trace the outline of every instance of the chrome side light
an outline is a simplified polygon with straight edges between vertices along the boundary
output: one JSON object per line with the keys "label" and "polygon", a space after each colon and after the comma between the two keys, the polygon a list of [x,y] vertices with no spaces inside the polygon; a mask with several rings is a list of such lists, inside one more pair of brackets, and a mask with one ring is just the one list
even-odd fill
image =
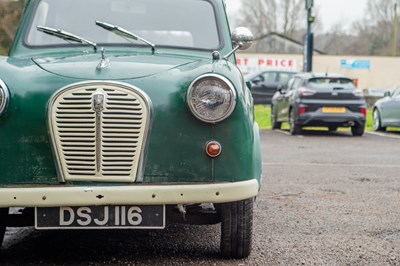
{"label": "chrome side light", "polygon": [[222,76],[214,74],[207,74],[196,78],[189,87],[187,95],[187,102],[190,109],[194,116],[200,120],[207,123],[217,123],[229,117],[235,108],[237,99],[235,90],[231,82]]}

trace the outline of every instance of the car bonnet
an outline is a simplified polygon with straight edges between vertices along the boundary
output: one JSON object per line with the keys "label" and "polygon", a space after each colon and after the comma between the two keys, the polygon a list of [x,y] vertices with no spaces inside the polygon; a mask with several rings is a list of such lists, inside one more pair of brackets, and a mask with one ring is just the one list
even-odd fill
{"label": "car bonnet", "polygon": [[100,54],[87,54],[85,55],[78,55],[63,57],[46,57],[32,58],[33,62],[39,67],[48,72],[57,75],[71,78],[84,79],[97,79],[118,80],[131,79],[149,76],[200,60],[197,58],[190,58],[170,56],[154,55],[105,55],[103,59]]}

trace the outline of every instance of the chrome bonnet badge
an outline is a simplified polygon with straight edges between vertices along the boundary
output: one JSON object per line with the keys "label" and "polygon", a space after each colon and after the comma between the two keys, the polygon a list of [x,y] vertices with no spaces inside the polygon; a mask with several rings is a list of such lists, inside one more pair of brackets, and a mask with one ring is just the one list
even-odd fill
{"label": "chrome bonnet badge", "polygon": [[102,91],[98,90],[93,94],[92,99],[92,108],[96,113],[96,170],[98,174],[101,170],[101,154],[102,152],[100,146],[101,148],[101,134],[102,116],[102,112],[105,108],[106,101],[106,97],[104,93]]}
{"label": "chrome bonnet badge", "polygon": [[105,95],[101,92],[99,91],[95,93],[92,98],[92,109],[97,113],[99,113],[103,111],[105,107],[105,104],[106,100]]}
{"label": "chrome bonnet badge", "polygon": [[111,67],[110,66],[109,58],[108,60],[105,55],[105,51],[103,47],[101,50],[101,56],[102,58],[100,62],[97,67],[97,70],[101,70],[107,68]]}

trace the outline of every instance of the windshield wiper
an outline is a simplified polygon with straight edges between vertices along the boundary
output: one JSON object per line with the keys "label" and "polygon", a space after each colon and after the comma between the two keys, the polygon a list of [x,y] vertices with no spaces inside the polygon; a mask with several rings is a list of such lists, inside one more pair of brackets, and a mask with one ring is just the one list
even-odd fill
{"label": "windshield wiper", "polygon": [[70,41],[86,44],[93,46],[94,50],[97,51],[97,45],[96,43],[78,36],[68,32],[58,29],[54,29],[49,27],[41,26],[37,26],[37,30],[53,36],[58,37],[65,40]]}
{"label": "windshield wiper", "polygon": [[129,31],[121,27],[110,24],[105,22],[98,21],[94,22],[99,26],[120,36],[123,37],[141,41],[152,47],[151,48],[154,55],[155,49],[155,44],[152,43]]}

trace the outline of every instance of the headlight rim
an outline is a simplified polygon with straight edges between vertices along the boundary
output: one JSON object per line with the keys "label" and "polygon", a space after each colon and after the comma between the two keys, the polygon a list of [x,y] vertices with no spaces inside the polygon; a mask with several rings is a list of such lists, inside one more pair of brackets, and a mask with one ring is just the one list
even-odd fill
{"label": "headlight rim", "polygon": [[8,106],[9,98],[10,97],[7,85],[0,79],[0,92],[4,98],[5,99],[1,102],[0,103],[0,116],[2,116],[7,106]]}
{"label": "headlight rim", "polygon": [[[207,123],[211,124],[215,124],[224,120],[228,118],[233,112],[236,106],[237,102],[237,94],[234,86],[231,81],[230,81],[225,77],[219,74],[209,73],[201,75],[200,76],[193,80],[188,89],[187,92],[186,100],[190,110],[195,117],[201,121]],[[217,119],[209,119],[202,116],[197,112],[191,100],[192,94],[193,94],[194,86],[198,81],[205,78],[210,78],[208,77],[215,78],[216,78],[223,82],[229,87],[232,99],[231,103],[230,103],[229,107],[223,116]]]}

